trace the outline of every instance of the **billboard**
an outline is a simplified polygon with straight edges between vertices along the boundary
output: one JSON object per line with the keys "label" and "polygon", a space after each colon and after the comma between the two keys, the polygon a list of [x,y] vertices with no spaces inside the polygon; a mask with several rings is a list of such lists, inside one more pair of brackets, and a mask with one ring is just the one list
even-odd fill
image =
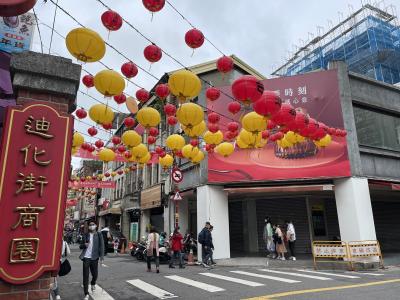
{"label": "billboard", "polygon": [[[234,153],[226,158],[215,153],[208,154],[208,182],[213,183],[222,183],[256,181],[266,181],[300,179],[310,179],[344,177],[350,176],[350,164],[348,158],[346,137],[338,137],[334,136],[329,146],[323,149],[316,149],[314,154],[310,155],[309,148],[306,155],[301,153],[301,147],[297,148],[298,153],[293,153],[290,158],[282,156],[276,144],[269,141],[265,147],[260,149],[240,149],[236,147]],[[313,118],[331,127],[344,129],[344,124],[340,102],[339,89],[336,69],[327,71],[317,72],[300,75],[264,80],[263,83],[266,90],[272,90],[279,94],[283,102],[289,103],[295,108],[301,108]],[[208,108],[222,114],[220,124],[221,131],[226,131],[226,124],[234,120],[240,123],[240,119],[243,114],[243,110],[234,116],[227,111],[228,104],[233,100],[225,94],[231,95],[231,88],[229,86],[220,88],[223,92],[218,100],[213,102],[209,101]]]}
{"label": "billboard", "polygon": [[0,50],[9,53],[16,52],[29,51],[33,40],[33,36],[35,23],[35,16],[31,13],[27,13],[18,16],[10,17],[4,17],[0,18]]}

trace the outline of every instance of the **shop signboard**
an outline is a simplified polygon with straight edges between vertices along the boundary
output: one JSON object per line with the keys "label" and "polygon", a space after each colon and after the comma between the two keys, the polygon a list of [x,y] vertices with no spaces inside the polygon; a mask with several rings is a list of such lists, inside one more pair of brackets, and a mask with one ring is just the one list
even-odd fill
{"label": "shop signboard", "polygon": [[138,241],[138,237],[139,233],[138,229],[139,227],[139,223],[137,222],[131,222],[130,225],[130,233],[129,240],[132,241]]}
{"label": "shop signboard", "polygon": [[[309,179],[347,177],[351,175],[347,149],[346,137],[338,137],[334,136],[330,145],[324,149],[316,149],[309,151],[309,147],[315,147],[311,141],[306,148],[299,147],[295,149],[299,152],[296,157],[284,158],[277,152],[281,151],[271,141],[263,149],[235,149],[234,153],[227,158],[215,153],[210,153],[208,157],[208,182],[213,183],[246,182],[299,179]],[[339,89],[336,70],[330,70],[286,77],[264,80],[263,83],[266,90],[271,90],[279,94],[283,102],[289,103],[295,108],[300,108],[311,117],[331,127],[344,129],[344,124],[340,102]],[[220,128],[226,128],[227,123],[233,120],[239,122],[244,112],[233,115],[226,110],[233,97],[226,96],[231,94],[231,87],[220,87],[223,92],[218,100],[208,104],[215,111],[221,113]],[[300,151],[307,150],[307,156]]]}
{"label": "shop signboard", "polygon": [[162,190],[162,186],[163,185],[159,184],[152,187],[146,189],[141,192],[141,198],[140,196],[141,202],[140,200],[141,209],[148,209],[157,207],[161,206]]}
{"label": "shop signboard", "polygon": [[84,181],[69,181],[68,183],[68,187],[71,188],[96,188],[103,189],[108,188],[115,189],[116,185],[116,181],[106,181],[90,180],[86,180]]}
{"label": "shop signboard", "polygon": [[0,51],[8,52],[9,53],[26,51],[30,50],[33,39],[34,28],[35,24],[35,19],[34,14],[30,13],[26,13],[18,16],[6,17],[0,17]]}
{"label": "shop signboard", "polygon": [[22,284],[35,280],[45,271],[55,271],[59,268],[62,234],[66,201],[69,172],[73,121],[71,117],[60,113],[46,103],[30,103],[23,107],[8,107],[1,147],[0,170],[0,209],[2,216],[0,231],[0,243],[2,247],[0,254],[0,278],[12,284]]}

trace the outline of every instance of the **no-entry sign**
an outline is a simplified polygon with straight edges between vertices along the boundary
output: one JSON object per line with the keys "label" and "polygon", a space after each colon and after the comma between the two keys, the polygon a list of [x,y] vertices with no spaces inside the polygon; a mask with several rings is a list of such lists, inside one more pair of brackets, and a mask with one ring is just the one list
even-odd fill
{"label": "no-entry sign", "polygon": [[171,173],[172,179],[175,183],[178,183],[182,182],[183,178],[183,174],[181,170],[180,169],[175,167],[176,168],[173,168]]}

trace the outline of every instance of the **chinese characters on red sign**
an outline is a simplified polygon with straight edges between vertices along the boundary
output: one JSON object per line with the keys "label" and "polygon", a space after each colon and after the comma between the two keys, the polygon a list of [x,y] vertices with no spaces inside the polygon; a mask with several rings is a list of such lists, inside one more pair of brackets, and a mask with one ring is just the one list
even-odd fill
{"label": "chinese characters on red sign", "polygon": [[0,244],[8,246],[6,251],[2,251],[0,255],[0,277],[10,283],[21,284],[34,280],[47,270],[57,270],[59,266],[60,246],[61,241],[69,170],[72,121],[69,116],[60,115],[54,108],[45,104],[36,103],[20,108],[10,108],[7,114],[6,124],[1,145],[0,178],[0,209],[3,213],[0,231]]}

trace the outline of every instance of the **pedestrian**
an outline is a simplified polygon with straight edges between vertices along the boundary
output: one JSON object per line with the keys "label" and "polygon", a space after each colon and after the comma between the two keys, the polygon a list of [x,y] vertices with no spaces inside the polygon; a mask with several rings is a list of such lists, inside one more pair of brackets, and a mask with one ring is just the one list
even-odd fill
{"label": "pedestrian", "polygon": [[103,237],[104,245],[104,249],[105,249],[104,254],[106,257],[108,250],[108,242],[111,241],[112,237],[111,238],[110,230],[108,226],[102,228],[101,233]]}
{"label": "pedestrian", "polygon": [[276,225],[276,235],[277,239],[276,250],[278,254],[278,259],[282,260],[286,260],[285,258],[285,254],[287,251],[285,246],[284,239],[285,238],[280,225]]}
{"label": "pedestrian", "polygon": [[159,245],[160,237],[156,230],[154,226],[152,226],[148,235],[147,242],[147,271],[151,273],[151,260],[153,256],[155,261],[156,267],[156,273],[159,273]]}
{"label": "pedestrian", "polygon": [[[62,268],[62,264],[67,260],[67,256],[71,254],[71,252],[67,242],[63,238],[61,249],[60,268],[61,269]],[[56,278],[55,276],[54,283],[52,289],[53,292],[56,300],[61,300],[60,291],[59,293],[58,278],[60,276],[57,276]],[[70,266],[68,262],[67,262],[69,266],[69,270],[70,270]],[[62,276],[64,275],[62,274],[59,275]]]}
{"label": "pedestrian", "polygon": [[287,237],[290,253],[290,255],[289,259],[291,259],[294,261],[296,261],[295,249],[296,237],[295,229],[292,221],[290,220],[288,221],[286,221],[287,227]]}
{"label": "pedestrian", "polygon": [[266,248],[265,248],[268,253],[267,257],[274,258],[275,258],[275,244],[273,240],[273,228],[270,217],[266,217],[265,220],[265,224],[263,233],[263,237],[265,245]]}
{"label": "pedestrian", "polygon": [[215,266],[216,264],[213,259],[214,246],[213,243],[212,232],[214,228],[213,225],[210,225],[211,240],[210,255],[210,264]]}
{"label": "pedestrian", "polygon": [[94,221],[90,221],[88,229],[89,229],[89,232],[84,234],[80,247],[82,251],[79,258],[83,261],[83,283],[85,298],[83,299],[88,300],[89,298],[89,293],[88,289],[89,281],[89,269],[92,276],[91,285],[91,289],[93,293],[96,287],[96,283],[98,276],[98,263],[100,258],[101,263],[104,259],[104,243],[102,234],[99,232],[97,232],[97,226]]}
{"label": "pedestrian", "polygon": [[208,261],[210,257],[211,252],[210,254],[212,243],[212,239],[210,230],[209,230],[211,226],[210,222],[206,222],[204,227],[201,231],[198,236],[198,241],[202,246],[202,265],[205,267],[209,267],[208,265]]}
{"label": "pedestrian", "polygon": [[184,268],[183,261],[182,253],[183,247],[183,237],[181,233],[179,231],[179,227],[175,228],[175,229],[171,238],[171,242],[172,254],[170,259],[169,268],[175,268],[174,265],[175,260],[179,258],[179,268]]}
{"label": "pedestrian", "polygon": [[118,255],[118,251],[119,243],[120,242],[118,238],[119,237],[115,237],[113,241],[114,254],[117,255]]}

